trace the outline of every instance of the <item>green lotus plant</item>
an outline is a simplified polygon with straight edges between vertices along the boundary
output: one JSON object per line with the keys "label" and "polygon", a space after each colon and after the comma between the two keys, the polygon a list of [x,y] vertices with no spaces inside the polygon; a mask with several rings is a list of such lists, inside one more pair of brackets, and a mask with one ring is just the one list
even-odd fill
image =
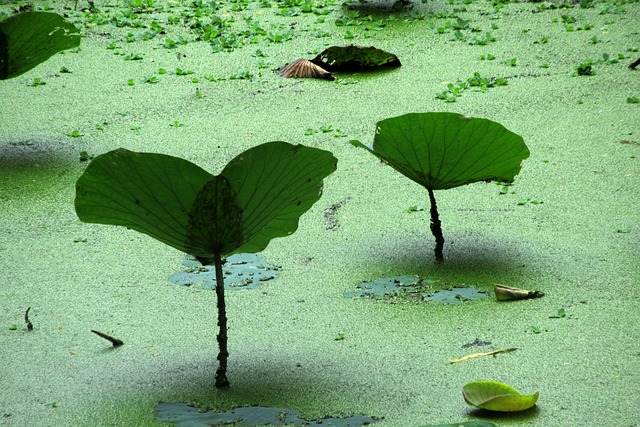
{"label": "green lotus plant", "polygon": [[436,240],[435,259],[440,262],[444,260],[443,253],[444,239],[434,194],[434,190],[444,190],[480,181],[495,181],[511,183],[520,170],[522,161],[529,156],[529,151],[521,137],[510,131],[500,124],[487,119],[466,117],[456,113],[437,112],[433,113],[413,113],[378,121],[373,145],[369,147],[356,140],[350,141],[353,145],[364,148],[404,175],[427,189],[431,206],[431,230]]}
{"label": "green lotus plant", "polygon": [[226,375],[227,361],[227,322],[224,298],[223,257],[238,252],[258,252],[264,249],[273,238],[287,236],[297,230],[299,218],[321,197],[323,180],[336,169],[337,161],[331,153],[319,149],[277,141],[263,144],[245,151],[229,162],[219,175],[214,175],[183,159],[162,154],[133,152],[122,148],[95,157],[76,183],[75,210],[82,222],[124,226],[150,236],[170,246],[193,256],[204,265],[215,264],[219,332],[217,336],[219,350],[215,386],[222,387],[230,385]]}
{"label": "green lotus plant", "polygon": [[0,23],[0,80],[16,77],[28,71],[60,51],[77,47],[80,43],[80,30],[72,24],[65,21],[63,17],[54,13],[44,12],[23,12],[10,17]]}
{"label": "green lotus plant", "polygon": [[538,391],[531,395],[522,395],[512,387],[503,383],[491,381],[478,381],[466,384],[463,388],[463,395],[465,402],[469,405],[490,411],[511,412],[523,411],[532,407],[536,404],[539,396]]}

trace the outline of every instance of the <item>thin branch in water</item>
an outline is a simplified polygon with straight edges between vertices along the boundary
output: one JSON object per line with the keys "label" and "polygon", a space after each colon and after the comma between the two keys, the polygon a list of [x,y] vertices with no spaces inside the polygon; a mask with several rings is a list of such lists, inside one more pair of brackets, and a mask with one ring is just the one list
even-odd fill
{"label": "thin branch in water", "polygon": [[100,337],[105,339],[111,342],[113,346],[113,347],[117,347],[123,345],[123,341],[103,333],[96,330],[91,330],[91,332],[92,332]]}

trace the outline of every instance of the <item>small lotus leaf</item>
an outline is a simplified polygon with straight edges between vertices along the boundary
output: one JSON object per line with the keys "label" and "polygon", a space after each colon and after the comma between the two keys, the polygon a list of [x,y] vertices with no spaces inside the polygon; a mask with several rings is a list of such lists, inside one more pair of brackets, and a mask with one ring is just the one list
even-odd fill
{"label": "small lotus leaf", "polygon": [[328,71],[364,71],[382,67],[399,67],[401,63],[396,55],[371,46],[367,47],[361,46],[350,45],[346,46],[332,46],[326,49],[310,61]]}
{"label": "small lotus leaf", "polygon": [[72,24],[67,22],[58,14],[46,12],[24,12],[12,16],[0,23],[0,79],[6,79],[18,76],[28,71],[60,51],[77,47],[80,43],[80,30]]}
{"label": "small lotus leaf", "polygon": [[539,396],[538,391],[531,395],[523,395],[507,384],[491,381],[479,381],[466,384],[463,388],[463,397],[467,404],[483,409],[492,411],[509,412],[523,411],[530,408],[536,404]]}

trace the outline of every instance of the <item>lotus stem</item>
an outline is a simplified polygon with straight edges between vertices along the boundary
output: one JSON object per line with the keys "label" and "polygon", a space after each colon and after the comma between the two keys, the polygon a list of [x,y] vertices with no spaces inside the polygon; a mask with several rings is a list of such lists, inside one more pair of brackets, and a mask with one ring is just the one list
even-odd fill
{"label": "lotus stem", "polygon": [[219,350],[218,357],[219,365],[215,377],[215,388],[229,387],[229,382],[226,375],[228,354],[227,345],[227,321],[224,294],[224,279],[222,267],[222,261],[220,253],[215,253],[214,258],[216,277],[216,290],[218,317],[218,323],[219,331],[217,337]]}
{"label": "lotus stem", "polygon": [[430,212],[431,216],[430,229],[436,240],[435,253],[435,258],[437,262],[444,262],[443,251],[443,247],[445,242],[442,231],[441,225],[437,208],[436,200],[432,189],[428,188],[429,197],[431,205]]}

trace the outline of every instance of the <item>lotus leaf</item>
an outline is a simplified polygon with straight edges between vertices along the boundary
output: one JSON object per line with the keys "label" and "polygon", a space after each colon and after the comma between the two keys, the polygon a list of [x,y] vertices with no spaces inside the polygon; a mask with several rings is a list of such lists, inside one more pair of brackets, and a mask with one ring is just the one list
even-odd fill
{"label": "lotus leaf", "polygon": [[118,149],[94,158],[77,183],[76,212],[83,222],[107,224],[124,226],[146,234],[166,244],[203,260],[211,259],[216,252],[226,255],[236,252],[258,252],[264,249],[272,238],[289,235],[297,229],[299,217],[319,199],[322,191],[322,179],[335,170],[337,160],[329,152],[300,145],[294,146],[284,142],[270,142],[250,149],[233,159],[217,177],[186,160],[162,154],[133,152],[125,149]]}
{"label": "lotus leaf", "polygon": [[480,381],[467,384],[463,387],[463,397],[467,404],[483,409],[492,411],[509,412],[523,411],[530,408],[536,404],[539,396],[538,391],[531,395],[523,395],[507,384],[491,381]]}
{"label": "lotus leaf", "polygon": [[220,175],[213,175],[186,160],[161,154],[133,152],[125,149],[118,149],[94,158],[77,182],[75,206],[78,217],[85,222],[125,226],[148,235],[170,246],[192,255],[203,264],[215,264],[216,290],[218,314],[219,367],[216,373],[215,387],[223,387],[229,384],[226,376],[227,352],[227,334],[222,257],[235,252],[258,252],[265,248],[271,239],[291,234],[297,229],[299,219],[321,196],[323,179],[335,170],[337,161],[330,152],[318,149],[277,141],[263,144],[245,151],[229,162]]}
{"label": "lotus leaf", "polygon": [[63,17],[54,13],[44,12],[24,12],[12,16],[0,23],[0,79],[6,79],[18,76],[28,71],[60,51],[77,47],[80,43],[80,30],[73,25],[65,21]]}
{"label": "lotus leaf", "polygon": [[438,112],[434,113],[413,113],[378,121],[372,148],[367,146],[358,141],[350,141],[353,145],[364,148],[409,178],[427,189],[431,205],[431,230],[436,239],[435,260],[443,261],[442,250],[444,243],[434,192],[480,181],[491,181],[512,182],[520,170],[522,161],[529,156],[529,150],[520,136],[508,130],[500,124],[487,119],[466,117],[457,113]]}
{"label": "lotus leaf", "polygon": [[367,47],[361,46],[350,45],[346,46],[332,46],[326,49],[310,61],[328,71],[364,71],[382,67],[399,67],[401,63],[396,55],[371,46]]}

